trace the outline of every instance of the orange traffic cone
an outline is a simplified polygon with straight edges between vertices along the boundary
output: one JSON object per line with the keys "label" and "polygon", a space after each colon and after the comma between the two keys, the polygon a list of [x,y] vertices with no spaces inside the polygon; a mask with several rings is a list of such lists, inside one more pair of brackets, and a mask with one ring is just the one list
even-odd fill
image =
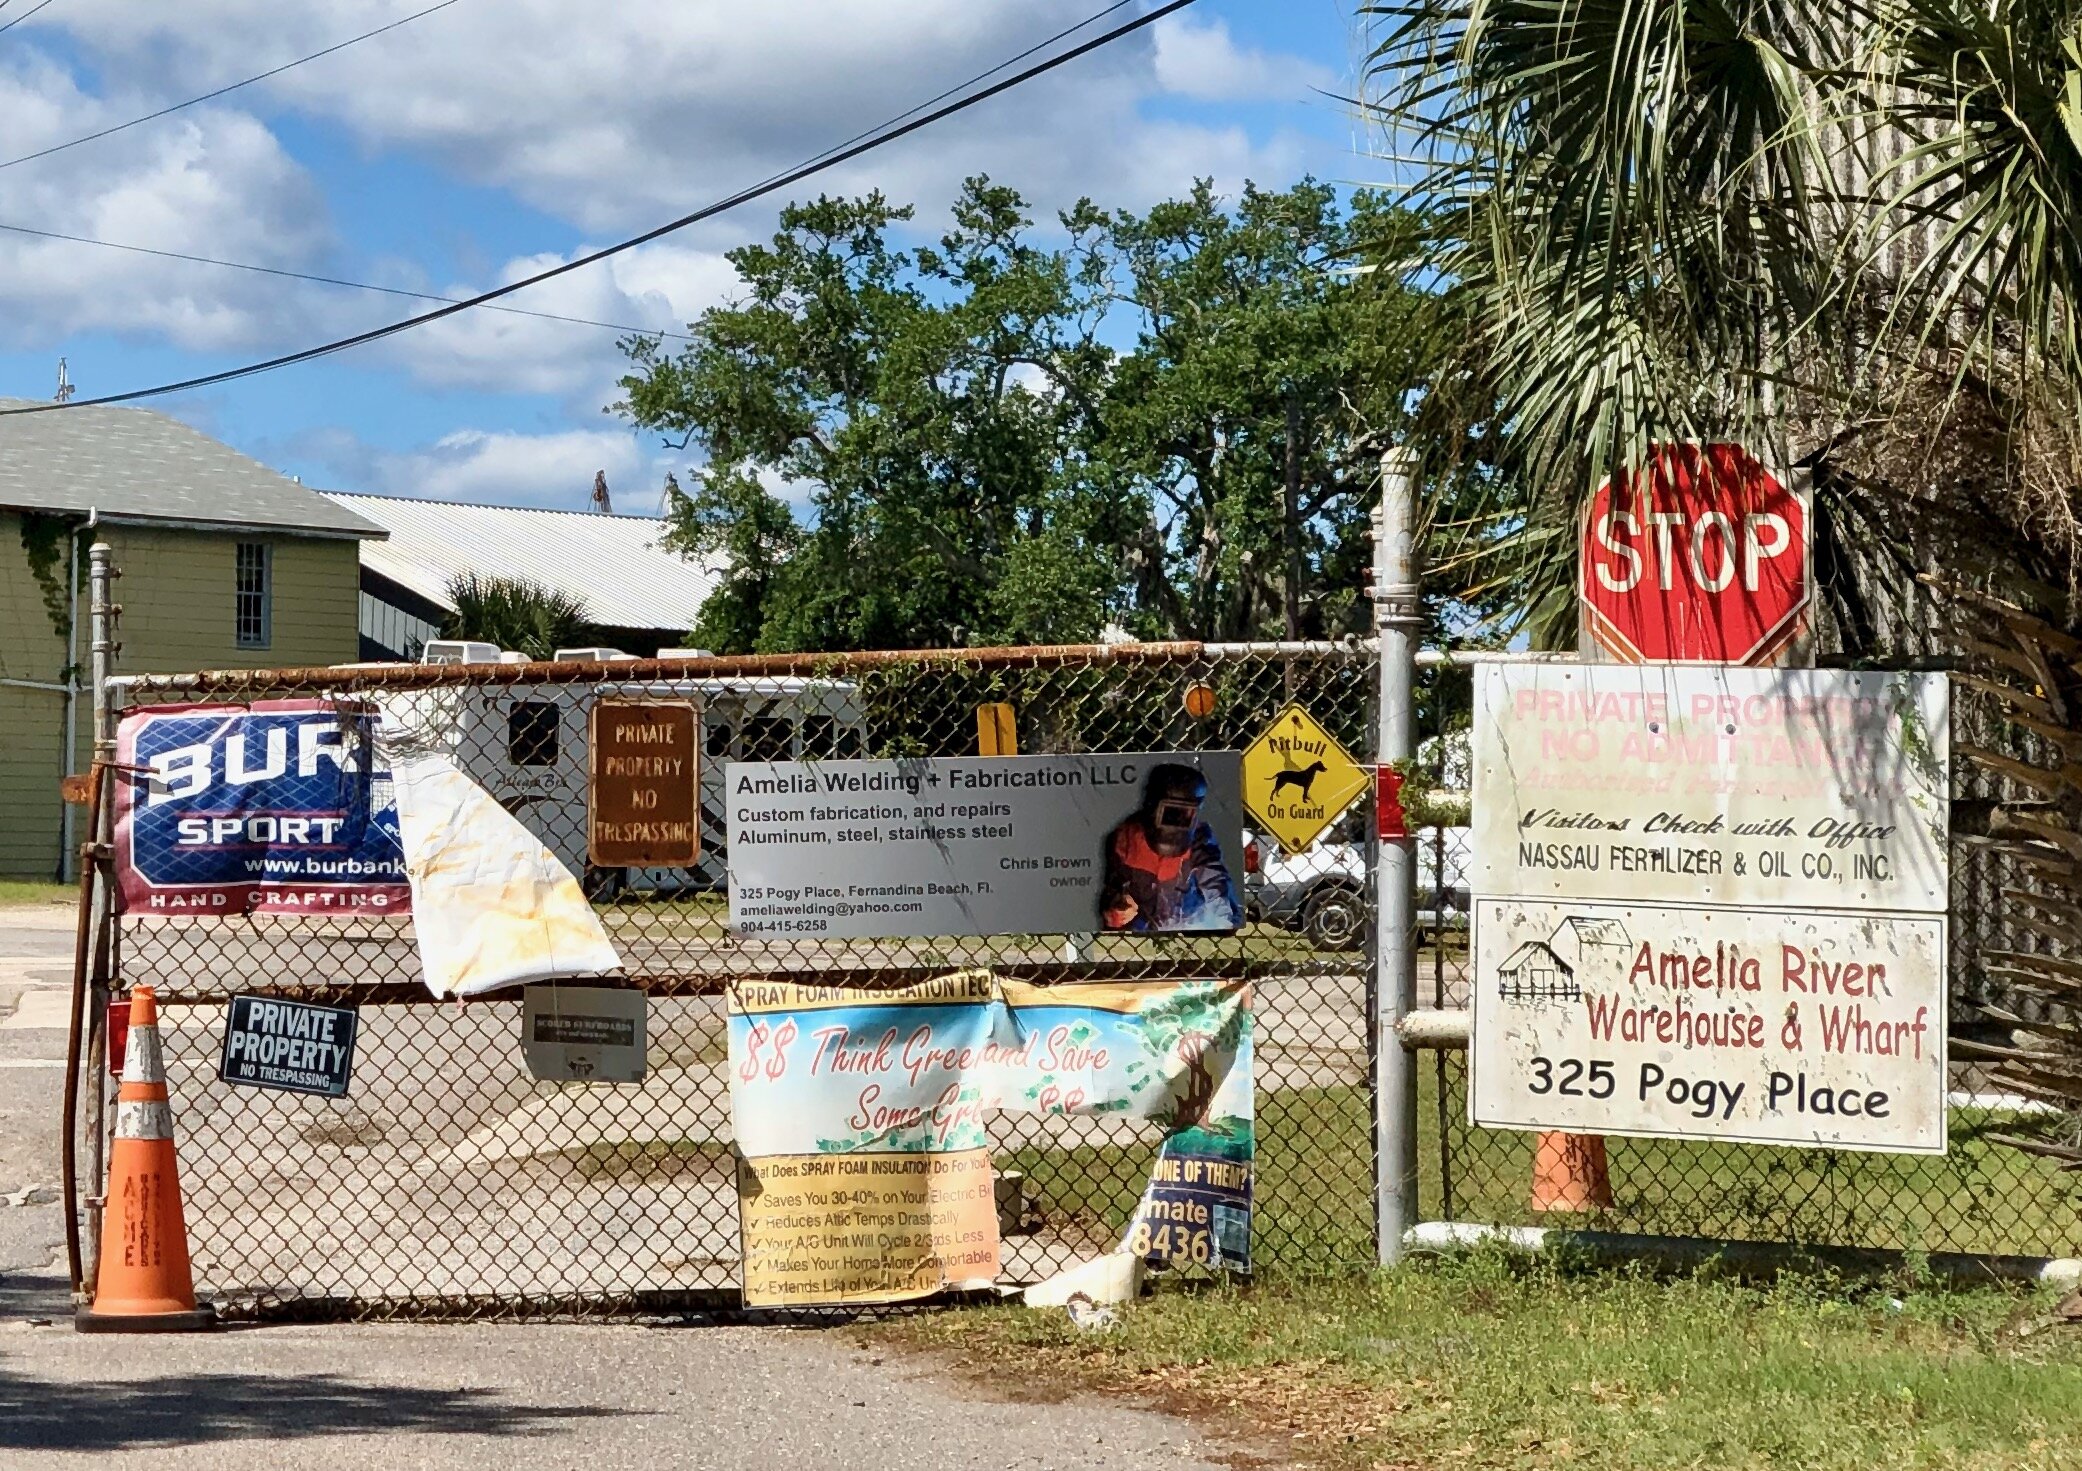
{"label": "orange traffic cone", "polygon": [[92,1306],[78,1309],[74,1325],[80,1332],[147,1332],[196,1330],[215,1326],[214,1309],[196,1303],[177,1173],[171,1111],[156,1020],[156,997],[150,986],[132,988],[124,1070],[117,1098],[115,1134],[109,1168],[96,1290]]}
{"label": "orange traffic cone", "polygon": [[1609,1208],[1613,1203],[1605,1144],[1602,1137],[1545,1131],[1537,1136],[1531,1206],[1537,1212],[1580,1212]]}

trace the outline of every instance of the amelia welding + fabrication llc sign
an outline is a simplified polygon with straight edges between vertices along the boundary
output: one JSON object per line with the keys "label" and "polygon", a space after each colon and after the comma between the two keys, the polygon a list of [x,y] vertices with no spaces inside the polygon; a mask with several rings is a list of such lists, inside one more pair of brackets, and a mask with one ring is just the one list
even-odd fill
{"label": "amelia welding + fabrication llc sign", "polygon": [[128,711],[118,727],[118,759],[124,768],[115,788],[115,860],[121,905],[130,915],[176,917],[254,912],[403,914],[411,907],[392,782],[374,756],[373,710],[318,700],[282,700],[235,706],[162,707]]}
{"label": "amelia welding + fabrication llc sign", "polygon": [[1007,934],[1229,932],[1242,926],[1240,759],[1237,752],[1160,752],[1108,755],[731,763],[726,771],[730,925],[740,935],[837,938]]}
{"label": "amelia welding + fabrication llc sign", "polygon": [[358,1019],[357,1010],[241,995],[232,998],[227,1015],[218,1077],[226,1083],[338,1098],[346,1096],[350,1084]]}

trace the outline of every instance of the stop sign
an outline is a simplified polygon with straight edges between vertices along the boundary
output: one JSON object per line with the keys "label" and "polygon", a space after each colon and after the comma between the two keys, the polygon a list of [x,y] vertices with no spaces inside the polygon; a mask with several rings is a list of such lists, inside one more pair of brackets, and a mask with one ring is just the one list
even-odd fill
{"label": "stop sign", "polygon": [[1599,643],[1624,662],[1683,660],[1757,664],[1769,662],[1797,632],[1809,598],[1807,509],[1800,498],[1746,451],[1733,444],[1663,444],[1652,447],[1648,469],[1620,475],[1602,485],[1587,508],[1582,539],[1580,595],[1588,627]]}

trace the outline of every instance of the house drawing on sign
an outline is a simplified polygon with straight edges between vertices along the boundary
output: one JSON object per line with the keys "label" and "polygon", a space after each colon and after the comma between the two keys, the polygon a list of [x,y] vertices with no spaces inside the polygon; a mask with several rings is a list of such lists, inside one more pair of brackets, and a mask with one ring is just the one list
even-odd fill
{"label": "house drawing on sign", "polygon": [[1618,920],[1568,915],[1545,941],[1528,941],[1518,946],[1498,968],[1498,996],[1507,1000],[1581,1000],[1580,971],[1613,959],[1623,964],[1631,943],[1623,925]]}

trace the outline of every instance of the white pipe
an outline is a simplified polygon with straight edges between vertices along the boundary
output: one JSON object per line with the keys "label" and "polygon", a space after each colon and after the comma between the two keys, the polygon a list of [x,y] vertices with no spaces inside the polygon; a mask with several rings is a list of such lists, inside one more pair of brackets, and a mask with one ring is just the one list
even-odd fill
{"label": "white pipe", "polygon": [[[1744,1276],[1760,1276],[1809,1265],[1827,1266],[1851,1276],[1870,1277],[1898,1272],[1908,1264],[1908,1253],[1889,1249],[1837,1247],[1677,1237],[1540,1227],[1496,1226],[1462,1222],[1425,1222],[1410,1229],[1403,1238],[1406,1251],[1443,1256],[1487,1247],[1527,1256],[1551,1256],[1609,1267],[1645,1263],[1666,1269],[1689,1270],[1714,1264]],[[2069,1288],[2082,1284],[2082,1259],[1945,1252],[1919,1258],[1931,1273],[1959,1284],[2009,1282]]]}
{"label": "white pipe", "polygon": [[[71,776],[76,754],[77,716],[79,690],[78,659],[78,534],[76,530],[67,536],[66,580],[67,602],[64,733],[60,764],[60,777]],[[75,803],[61,800],[61,850],[57,867],[57,879],[62,883],[72,878],[76,848]],[[93,526],[95,513],[90,508],[89,527]]]}
{"label": "white pipe", "polygon": [[1468,1047],[1470,1034],[1470,1012],[1464,1009],[1422,1009],[1409,1011],[1397,1025],[1396,1031],[1404,1048],[1411,1050],[1464,1050]]}

